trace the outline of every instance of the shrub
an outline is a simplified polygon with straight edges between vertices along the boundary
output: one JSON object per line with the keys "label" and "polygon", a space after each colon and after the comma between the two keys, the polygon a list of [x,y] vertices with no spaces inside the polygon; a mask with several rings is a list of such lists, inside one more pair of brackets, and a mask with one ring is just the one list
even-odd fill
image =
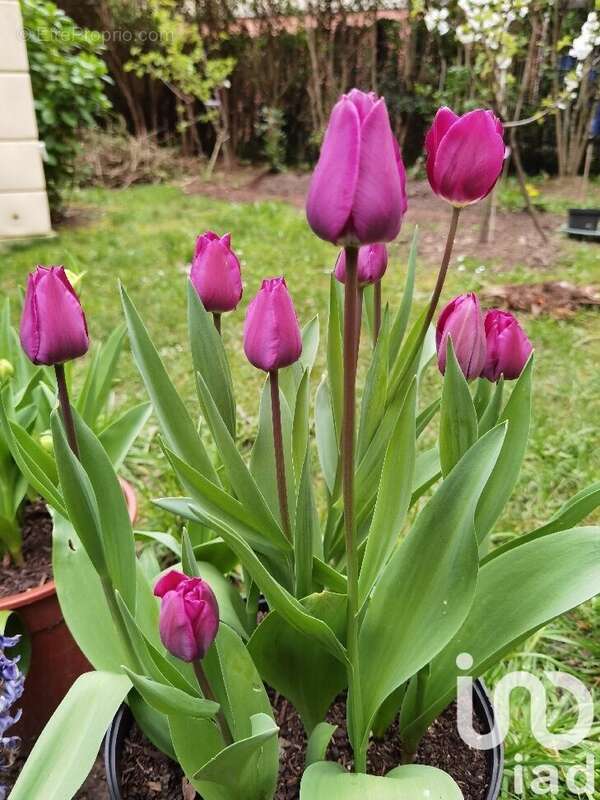
{"label": "shrub", "polygon": [[94,127],[97,120],[109,111],[110,103],[105,93],[105,85],[110,82],[105,63],[100,56],[103,49],[101,35],[95,32],[78,28],[72,20],[52,2],[45,0],[23,0],[22,6],[35,107],[40,137],[46,148],[45,170],[49,201],[54,215],[61,213],[63,193],[73,182],[81,129]]}

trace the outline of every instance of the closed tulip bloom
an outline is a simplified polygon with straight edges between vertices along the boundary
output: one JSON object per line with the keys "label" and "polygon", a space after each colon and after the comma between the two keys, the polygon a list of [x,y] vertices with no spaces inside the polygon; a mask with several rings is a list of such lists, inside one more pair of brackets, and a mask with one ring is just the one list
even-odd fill
{"label": "closed tulip bloom", "polygon": [[502,170],[505,154],[502,123],[491,111],[479,109],[459,116],[447,107],[442,107],[437,113],[425,141],[427,157],[427,172],[430,184],[435,193],[454,206],[462,207],[478,202],[491,192]]}
{"label": "closed tulip bloom", "polygon": [[[358,281],[360,286],[364,286],[375,283],[380,280],[386,272],[388,261],[388,254],[386,245],[380,243],[362,246],[364,247],[359,248],[357,269],[358,271]],[[337,259],[334,272],[335,278],[344,285],[346,277],[346,257],[345,250],[342,250]]]}
{"label": "closed tulip bloom", "polygon": [[215,313],[221,313],[234,310],[240,302],[243,290],[242,285],[240,262],[231,247],[231,235],[226,233],[222,238],[210,230],[198,237],[190,274],[190,279],[207,311]]}
{"label": "closed tulip bloom", "polygon": [[502,375],[506,380],[513,380],[520,376],[531,354],[533,348],[528,337],[512,314],[496,309],[492,309],[485,314],[484,324],[487,346],[487,357],[482,376],[496,383]]}
{"label": "closed tulip bloom", "polygon": [[47,268],[39,265],[35,271],[29,275],[25,300],[20,329],[20,338],[23,349],[32,362],[37,365],[57,365],[84,355],[90,346],[85,316],[77,295],[68,279],[62,266]]}
{"label": "closed tulip bloom", "polygon": [[391,241],[398,235],[407,206],[406,189],[406,174],[397,142],[392,132],[385,100],[373,94],[354,89],[348,94],[343,96],[333,108],[323,142],[319,160],[313,175],[308,193],[306,209],[308,222],[315,233],[321,238],[336,244],[365,244]]}
{"label": "closed tulip bloom", "polygon": [[159,628],[162,643],[171,654],[184,661],[190,662],[202,659],[216,638],[219,626],[219,610],[217,600],[209,584],[200,578],[191,578],[173,569],[158,580],[154,589],[154,595],[161,598]]}
{"label": "closed tulip bloom", "polygon": [[248,307],[244,328],[244,350],[249,361],[256,367],[268,372],[289,366],[298,360],[302,352],[302,338],[294,306],[283,277],[263,280],[261,288]]}
{"label": "closed tulip bloom", "polygon": [[440,315],[437,326],[436,335],[436,341],[439,369],[444,375],[446,366],[447,347],[448,337],[450,336],[457,360],[465,377],[469,380],[479,377],[485,365],[486,359],[486,339],[482,315],[478,298],[475,293],[468,293],[457,297],[445,306]]}

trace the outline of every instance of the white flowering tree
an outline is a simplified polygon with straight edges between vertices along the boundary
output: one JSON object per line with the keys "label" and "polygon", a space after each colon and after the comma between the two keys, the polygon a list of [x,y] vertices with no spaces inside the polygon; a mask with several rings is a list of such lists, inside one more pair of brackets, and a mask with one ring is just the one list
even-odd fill
{"label": "white flowering tree", "polygon": [[590,126],[598,100],[598,70],[600,63],[600,20],[596,11],[591,11],[569,47],[564,38],[557,43],[557,50],[564,52],[568,46],[568,56],[562,55],[558,63],[564,67],[557,73],[555,88],[557,113],[555,117],[556,125],[557,154],[560,175],[576,175],[580,168],[589,142],[588,155],[585,172],[588,172],[592,151],[590,136]]}

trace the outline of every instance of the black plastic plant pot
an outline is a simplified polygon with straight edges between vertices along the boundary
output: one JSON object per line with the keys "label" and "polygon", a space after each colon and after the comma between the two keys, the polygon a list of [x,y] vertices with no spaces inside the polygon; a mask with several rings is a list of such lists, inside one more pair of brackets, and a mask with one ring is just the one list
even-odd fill
{"label": "black plastic plant pot", "polygon": [[[128,734],[133,721],[133,716],[128,706],[122,705],[115,716],[106,734],[104,746],[105,767],[108,787],[109,800],[124,800],[121,790],[121,758],[123,750],[124,741]],[[498,800],[501,789],[504,764],[504,748],[502,743],[492,749],[485,751],[485,755],[488,768],[489,787],[484,800]],[[491,731],[494,723],[494,710],[483,682],[478,680],[474,682],[473,691],[473,705],[474,713],[481,724],[482,733]]]}
{"label": "black plastic plant pot", "polygon": [[567,231],[571,237],[588,238],[600,238],[600,209],[570,208],[568,214],[568,222]]}

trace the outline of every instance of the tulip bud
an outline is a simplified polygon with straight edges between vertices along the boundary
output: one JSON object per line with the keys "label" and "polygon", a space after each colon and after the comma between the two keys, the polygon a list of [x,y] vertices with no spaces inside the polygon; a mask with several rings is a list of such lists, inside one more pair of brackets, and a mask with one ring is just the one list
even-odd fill
{"label": "tulip bud", "polygon": [[465,377],[470,380],[480,376],[486,360],[486,340],[483,319],[478,298],[475,293],[468,293],[457,297],[445,306],[440,315],[437,326],[436,335],[436,341],[439,369],[444,375],[446,366],[447,344],[448,336],[450,336],[457,360]]}
{"label": "tulip bud", "polygon": [[502,375],[507,380],[513,380],[520,376],[528,360],[533,348],[530,341],[516,319],[512,314],[496,309],[492,309],[485,314],[484,323],[487,346],[487,357],[482,376],[496,383]]}
{"label": "tulip bud", "polygon": [[261,288],[248,307],[244,328],[244,350],[249,361],[256,367],[268,372],[288,366],[296,362],[302,353],[302,340],[294,306],[286,285],[285,279],[282,277],[263,280]]}
{"label": "tulip bud", "polygon": [[478,202],[491,192],[502,170],[505,154],[502,123],[492,112],[480,109],[469,112],[460,117],[448,108],[444,107],[438,110],[432,126],[426,136],[425,147],[427,154],[427,172],[430,185],[435,193],[454,206],[462,207]]}
{"label": "tulip bud", "polygon": [[215,313],[221,313],[231,311],[236,308],[241,299],[243,291],[242,287],[240,263],[235,253],[231,248],[231,240],[230,233],[220,237],[210,230],[198,237],[190,275],[190,279],[207,311]]}
{"label": "tulip bud", "polygon": [[48,267],[38,266],[35,272],[29,275],[20,329],[21,344],[26,354],[34,364],[57,365],[84,355],[90,346],[85,316],[79,300],[66,275],[63,267]]}
{"label": "tulip bud", "polygon": [[398,235],[407,206],[405,170],[397,142],[392,132],[385,100],[373,94],[354,89],[348,94],[343,96],[333,108],[323,142],[319,160],[312,178],[306,204],[307,219],[314,232],[321,238],[332,243],[363,244],[391,241]]}
{"label": "tulip bud", "polygon": [[[375,283],[381,279],[386,272],[388,261],[388,254],[386,244],[371,244],[359,248],[357,269],[358,271],[358,281],[360,286],[364,286]],[[337,259],[334,272],[335,277],[341,284],[345,283],[346,273],[346,261],[345,250],[342,250]]]}
{"label": "tulip bud", "polygon": [[219,626],[219,609],[215,595],[207,582],[199,578],[191,578],[175,570],[172,570],[159,579],[154,588],[154,595],[161,598],[159,629],[162,643],[171,654],[184,661],[190,662],[202,659],[216,638]]}
{"label": "tulip bud", "polygon": [[10,380],[14,375],[14,368],[12,364],[9,360],[2,358],[0,361],[0,383]]}
{"label": "tulip bud", "polygon": [[53,454],[54,450],[53,437],[51,431],[46,431],[39,435],[39,443],[43,450],[49,454]]}

